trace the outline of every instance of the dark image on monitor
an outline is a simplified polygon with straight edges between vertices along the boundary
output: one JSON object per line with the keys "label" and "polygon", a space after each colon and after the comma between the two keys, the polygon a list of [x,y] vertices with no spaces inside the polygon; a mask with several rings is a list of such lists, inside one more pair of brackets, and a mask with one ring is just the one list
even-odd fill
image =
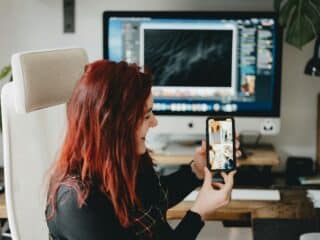
{"label": "dark image on monitor", "polygon": [[199,29],[195,30],[177,29],[143,29],[144,43],[144,67],[150,70],[154,75],[154,80],[153,84],[156,86],[203,86],[226,87],[230,87],[232,83],[232,48],[233,30],[207,30]]}

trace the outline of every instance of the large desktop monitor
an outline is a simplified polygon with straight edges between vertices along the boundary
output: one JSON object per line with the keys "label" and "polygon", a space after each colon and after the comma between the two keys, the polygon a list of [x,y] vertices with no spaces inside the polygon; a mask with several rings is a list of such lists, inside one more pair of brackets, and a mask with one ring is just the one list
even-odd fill
{"label": "large desktop monitor", "polygon": [[117,61],[124,60],[130,63],[135,63],[151,71],[154,75],[152,92],[154,97],[154,112],[158,116],[159,126],[153,130],[153,134],[197,134],[204,135],[205,129],[205,118],[209,115],[225,115],[234,116],[237,132],[254,131],[263,134],[278,134],[280,127],[280,94],[282,37],[275,13],[269,12],[142,12],[130,11],[124,12],[106,11],[103,15],[103,34],[104,58]]}

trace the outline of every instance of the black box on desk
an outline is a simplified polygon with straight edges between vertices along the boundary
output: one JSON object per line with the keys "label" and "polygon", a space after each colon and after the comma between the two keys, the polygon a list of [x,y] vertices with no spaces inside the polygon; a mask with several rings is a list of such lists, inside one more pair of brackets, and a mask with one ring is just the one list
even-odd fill
{"label": "black box on desk", "polygon": [[241,166],[237,168],[237,173],[234,180],[235,186],[240,187],[250,186],[253,187],[269,187],[272,185],[273,181],[273,177],[271,171],[271,167],[247,166]]}
{"label": "black box on desk", "polygon": [[314,174],[314,172],[313,168],[314,164],[312,159],[308,157],[288,157],[286,165],[286,184],[289,185],[300,185],[299,177],[308,176],[310,176]]}

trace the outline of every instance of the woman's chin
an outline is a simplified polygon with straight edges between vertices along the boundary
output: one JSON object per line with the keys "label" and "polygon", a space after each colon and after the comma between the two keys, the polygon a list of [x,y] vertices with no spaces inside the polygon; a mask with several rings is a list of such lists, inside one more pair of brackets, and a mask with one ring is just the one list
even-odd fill
{"label": "woman's chin", "polygon": [[147,149],[145,147],[140,149],[139,148],[138,153],[140,155],[144,155],[146,153]]}

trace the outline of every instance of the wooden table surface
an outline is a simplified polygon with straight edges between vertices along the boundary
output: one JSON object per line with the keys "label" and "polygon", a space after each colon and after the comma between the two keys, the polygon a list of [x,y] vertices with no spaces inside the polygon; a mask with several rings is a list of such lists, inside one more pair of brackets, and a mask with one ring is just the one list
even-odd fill
{"label": "wooden table surface", "polygon": [[[303,190],[294,189],[296,190],[281,190],[281,201],[231,201],[228,206],[222,207],[206,218],[209,220],[243,220],[247,221],[256,218],[285,218],[294,219],[309,218],[314,215],[314,210],[313,205],[306,196],[306,192]],[[238,166],[246,166],[250,165],[255,166],[266,166],[270,167],[279,165],[279,157],[273,148],[263,148],[261,149],[247,149],[247,157],[248,158],[236,161]],[[188,164],[193,157],[189,155],[178,155],[154,154],[153,157],[157,164],[169,165],[172,164]],[[185,215],[186,211],[192,207],[193,202],[184,201],[169,210],[167,214],[168,219],[180,219]]]}
{"label": "wooden table surface", "polygon": [[5,219],[7,218],[7,214],[5,200],[5,194],[0,194],[0,219]]}
{"label": "wooden table surface", "polygon": [[[232,201],[226,206],[219,209],[206,218],[206,220],[214,220],[221,221],[225,220],[240,221],[249,221],[255,218],[266,218],[289,219],[306,219],[314,217],[315,211],[311,202],[306,196],[305,190],[281,190],[281,201],[251,201],[247,200],[243,201]],[[169,219],[181,219],[185,215],[186,211],[192,207],[193,203],[192,201],[183,201],[174,207],[168,210],[167,217]]]}

